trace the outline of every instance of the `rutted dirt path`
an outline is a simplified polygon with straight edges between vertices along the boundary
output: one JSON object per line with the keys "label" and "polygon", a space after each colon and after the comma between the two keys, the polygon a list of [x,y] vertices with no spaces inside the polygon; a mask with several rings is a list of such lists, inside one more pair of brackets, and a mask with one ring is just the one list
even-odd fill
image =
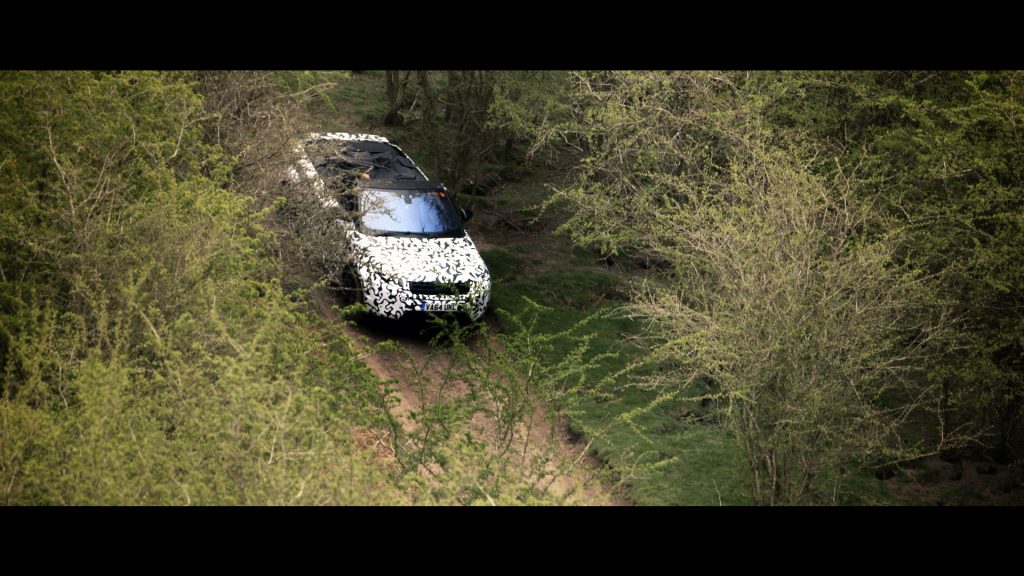
{"label": "rutted dirt path", "polygon": [[[364,351],[367,364],[382,381],[391,383],[394,396],[399,402],[391,411],[408,431],[415,425],[409,416],[412,411],[421,412],[424,406],[468,393],[468,386],[457,378],[458,366],[453,377],[445,375],[452,357],[448,353],[431,347],[427,337],[416,332],[424,323],[413,321],[389,321],[373,318],[363,318],[362,322],[346,327],[346,334]],[[520,426],[515,439],[504,456],[505,461],[519,467],[525,480],[535,479],[536,471],[543,471],[545,477],[535,483],[570,504],[595,505],[624,505],[630,502],[613,494],[593,472],[601,465],[587,454],[586,446],[573,440],[564,423],[552,423],[543,406],[537,405],[528,421]],[[469,423],[475,437],[495,447],[498,443],[498,429],[493,417],[478,412]],[[378,349],[377,345],[388,340],[397,342],[405,353],[390,352]],[[409,378],[409,364],[417,368],[418,377]]]}

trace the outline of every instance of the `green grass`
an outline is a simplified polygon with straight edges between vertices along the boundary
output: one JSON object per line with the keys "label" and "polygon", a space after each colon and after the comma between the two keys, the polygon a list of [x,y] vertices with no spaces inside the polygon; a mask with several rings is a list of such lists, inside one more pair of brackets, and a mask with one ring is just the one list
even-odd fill
{"label": "green grass", "polygon": [[[613,401],[599,402],[589,399],[570,415],[571,425],[576,430],[598,431],[591,448],[597,457],[611,465],[628,487],[630,498],[640,505],[687,505],[748,504],[750,499],[745,480],[745,467],[737,444],[726,431],[712,425],[687,422],[683,415],[688,407],[678,399],[665,402],[648,411],[640,411],[630,424],[616,419],[622,415],[650,405],[657,393],[620,383],[616,385]],[[609,313],[624,302],[610,298],[624,293],[625,281],[583,253],[575,254],[556,268],[535,274],[529,272],[529,256],[517,250],[492,249],[481,252],[493,276],[492,307],[518,313],[525,307],[524,296],[552,309],[538,319],[537,330],[549,332],[564,330],[598,311]],[[621,335],[638,333],[640,327],[632,320],[612,313],[595,318],[585,330],[595,334],[591,347],[594,352],[614,351],[618,357],[607,361],[591,376],[595,381],[621,370],[637,356],[638,350]],[[569,354],[572,341],[560,341],[551,353],[553,359]]]}
{"label": "green grass", "polygon": [[[668,402],[635,417],[636,429],[623,423],[615,423],[593,442],[596,455],[613,466],[628,484],[632,498],[640,505],[733,505],[750,503],[750,495],[746,482],[745,467],[739,447],[728,431],[710,425],[679,422],[680,402]],[[619,401],[602,404],[593,403],[583,407],[578,424],[594,427],[604,426],[619,414],[648,405],[654,398],[653,393],[639,390],[621,391]]]}
{"label": "green grass", "polygon": [[[387,110],[384,75],[383,71],[367,71],[353,74],[347,79],[337,84],[329,93],[335,109],[331,112],[316,110],[325,121],[337,123],[337,129],[348,131],[360,131],[380,124]],[[334,126],[325,126],[324,129],[334,129]]]}

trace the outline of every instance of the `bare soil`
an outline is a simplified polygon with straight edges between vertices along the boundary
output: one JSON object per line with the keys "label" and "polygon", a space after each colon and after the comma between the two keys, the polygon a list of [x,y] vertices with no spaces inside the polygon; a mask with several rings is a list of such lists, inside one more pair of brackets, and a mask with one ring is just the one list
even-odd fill
{"label": "bare soil", "polygon": [[[394,395],[399,401],[392,412],[409,430],[415,425],[409,416],[413,411],[421,412],[425,406],[469,393],[469,386],[457,377],[446,375],[451,359],[448,353],[430,346],[427,336],[419,334],[416,329],[424,324],[416,318],[396,322],[369,317],[356,325],[348,327],[348,335],[368,354],[364,357],[368,365],[382,380],[392,382],[395,388]],[[587,455],[586,447],[572,438],[565,423],[551,419],[543,406],[537,405],[528,420],[518,427],[515,439],[504,454],[505,461],[517,466],[525,479],[536,481],[554,495],[565,499],[566,503],[589,505],[629,504],[603,485],[594,472],[601,464]],[[493,417],[477,412],[470,423],[474,436],[494,447],[499,445],[498,426]],[[375,346],[385,340],[397,341],[408,355],[380,350]],[[409,364],[419,368],[420,379],[408,377]],[[460,369],[456,364],[452,370],[456,375]],[[543,471],[543,481],[535,475]]]}

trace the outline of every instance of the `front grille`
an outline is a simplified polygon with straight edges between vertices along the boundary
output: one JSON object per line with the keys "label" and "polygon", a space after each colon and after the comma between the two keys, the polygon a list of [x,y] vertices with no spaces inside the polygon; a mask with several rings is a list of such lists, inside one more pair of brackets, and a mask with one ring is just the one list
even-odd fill
{"label": "front grille", "polygon": [[447,283],[439,282],[423,282],[411,281],[409,285],[411,292],[416,294],[433,295],[463,295],[468,294],[470,287],[470,282],[464,282]]}

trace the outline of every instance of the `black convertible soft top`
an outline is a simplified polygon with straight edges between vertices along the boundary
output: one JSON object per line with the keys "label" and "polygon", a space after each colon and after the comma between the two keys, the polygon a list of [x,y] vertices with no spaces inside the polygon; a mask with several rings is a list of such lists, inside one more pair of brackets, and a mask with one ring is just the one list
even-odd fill
{"label": "black convertible soft top", "polygon": [[369,141],[321,141],[307,146],[307,152],[314,167],[320,176],[328,183],[339,180],[345,184],[350,184],[353,179],[364,185],[362,174],[368,174],[370,180],[405,181],[428,181],[408,157],[390,143]]}

